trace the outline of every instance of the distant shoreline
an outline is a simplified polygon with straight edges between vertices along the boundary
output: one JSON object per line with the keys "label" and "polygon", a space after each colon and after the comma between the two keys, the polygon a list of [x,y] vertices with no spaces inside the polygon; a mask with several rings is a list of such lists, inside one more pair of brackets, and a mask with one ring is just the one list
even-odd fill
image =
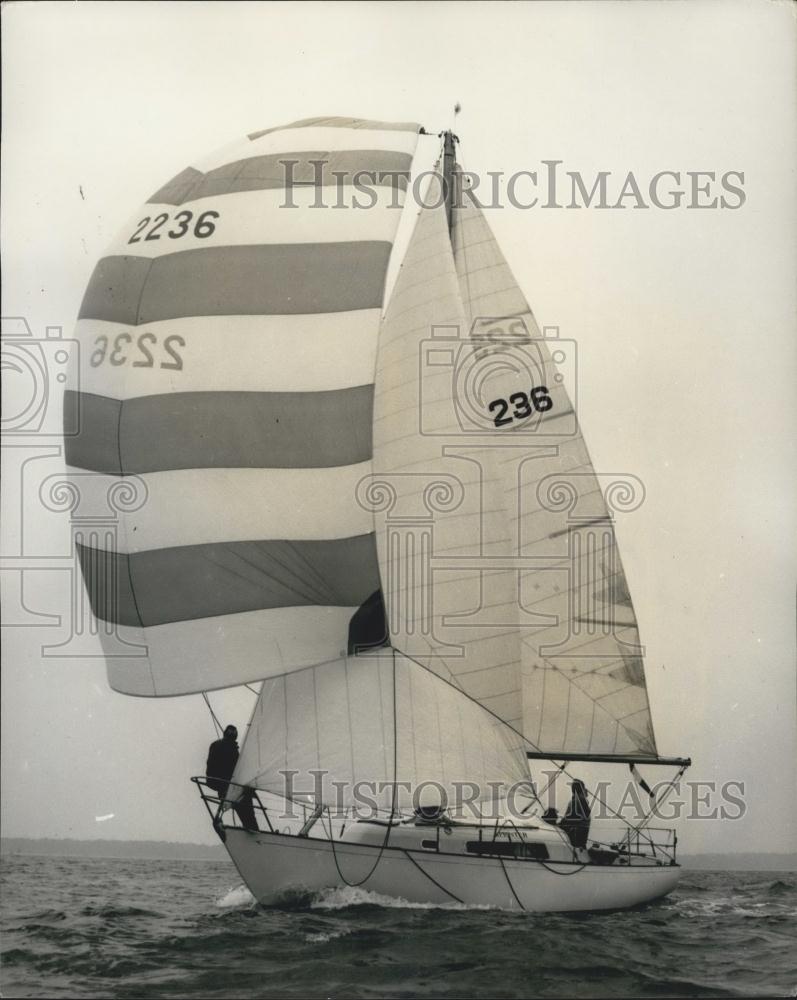
{"label": "distant shoreline", "polygon": [[127,860],[143,859],[152,860],[208,861],[228,861],[228,855],[221,844],[209,844],[156,841],[138,841],[103,839],[91,840],[44,838],[9,838],[0,838],[0,856],[5,857],[16,855],[24,856],[88,858]]}
{"label": "distant shoreline", "polygon": [[[0,838],[0,854],[4,857],[15,856],[114,859],[119,860],[157,860],[230,862],[222,844],[183,843],[163,841],[91,840],[44,838]],[[679,860],[685,869],[725,871],[797,871],[797,853],[737,853],[729,854],[709,853],[698,855],[685,855]]]}

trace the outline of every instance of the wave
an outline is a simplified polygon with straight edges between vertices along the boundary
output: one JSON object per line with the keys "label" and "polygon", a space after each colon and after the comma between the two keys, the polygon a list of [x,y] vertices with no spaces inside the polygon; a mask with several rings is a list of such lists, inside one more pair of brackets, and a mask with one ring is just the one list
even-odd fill
{"label": "wave", "polygon": [[785,895],[791,895],[797,893],[797,879],[787,882],[781,879],[777,879],[768,886],[766,890],[769,894],[778,896]]}
{"label": "wave", "polygon": [[135,917],[147,918],[160,916],[159,911],[133,906],[126,906],[103,903],[104,904],[88,904],[77,911],[77,915],[87,917],[96,917],[107,920],[124,919]]}
{"label": "wave", "polygon": [[193,996],[214,1000],[231,994],[249,998],[302,998],[308,996],[457,996],[487,1000],[498,991],[509,999],[534,995],[554,997],[741,997],[794,995],[793,941],[797,925],[797,876],[793,873],[694,873],[668,898],[635,912],[531,915],[460,904],[418,904],[383,896],[361,887],[344,887],[285,899],[278,907],[259,907],[232,867],[164,864],[155,869],[145,861],[62,869],[43,860],[34,869],[10,862],[4,876],[0,925],[3,935],[2,992],[8,996],[154,997]]}
{"label": "wave", "polygon": [[321,931],[309,933],[304,936],[307,943],[326,943],[330,941],[347,935],[352,933],[352,928],[341,928],[336,930]]}
{"label": "wave", "polygon": [[686,898],[679,898],[668,901],[664,904],[666,908],[675,910],[685,916],[705,917],[739,917],[760,920],[771,918],[779,919],[797,917],[797,908],[778,901],[742,901],[728,896],[714,899]]}

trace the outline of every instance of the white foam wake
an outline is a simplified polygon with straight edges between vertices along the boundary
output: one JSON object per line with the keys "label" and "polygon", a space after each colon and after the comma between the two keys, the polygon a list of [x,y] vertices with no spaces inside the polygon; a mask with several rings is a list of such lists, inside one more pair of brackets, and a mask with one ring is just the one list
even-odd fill
{"label": "white foam wake", "polygon": [[[356,906],[377,906],[387,908],[430,910],[436,909],[451,910],[490,910],[496,908],[487,904],[466,904],[453,901],[445,903],[430,903],[414,902],[398,897],[393,897],[359,887],[344,886],[322,890],[315,894],[309,904],[311,909],[336,910]],[[215,901],[215,906],[221,909],[248,908],[255,904],[255,898],[244,884],[230,889]]]}
{"label": "white foam wake", "polygon": [[443,903],[430,903],[412,902],[400,897],[393,897],[367,890],[361,887],[345,886],[324,890],[318,893],[311,904],[313,909],[339,909],[355,906],[365,905],[404,909],[489,910],[495,908],[487,904],[467,904],[455,902]]}
{"label": "white foam wake", "polygon": [[223,909],[245,907],[250,907],[255,901],[253,896],[244,884],[228,889],[227,893],[215,901],[216,906]]}

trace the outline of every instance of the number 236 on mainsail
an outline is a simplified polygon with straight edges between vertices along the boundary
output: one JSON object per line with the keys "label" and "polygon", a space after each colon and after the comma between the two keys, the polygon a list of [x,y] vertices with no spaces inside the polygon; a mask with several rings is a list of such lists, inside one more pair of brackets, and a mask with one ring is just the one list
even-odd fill
{"label": "number 236 on mainsail", "polygon": [[[668,893],[678,879],[674,832],[651,828],[652,814],[671,782],[630,822],[570,772],[603,763],[636,765],[671,763],[681,775],[689,760],[659,757],[650,714],[638,627],[615,539],[613,513],[639,503],[639,481],[601,482],[590,462],[567,383],[568,344],[539,329],[456,159],[457,137],[404,123],[323,117],[259,131],[178,174],[141,207],[93,272],[78,316],[79,357],[65,394],[66,426],[80,426],[66,441],[67,465],[82,489],[127,490],[117,522],[102,533],[74,525],[75,544],[114,690],[137,696],[178,696],[261,683],[230,785],[193,778],[237,869],[260,902],[347,884],[418,902],[481,904],[533,911],[605,909],[635,905]],[[240,824],[243,799],[251,803],[257,823]]]}

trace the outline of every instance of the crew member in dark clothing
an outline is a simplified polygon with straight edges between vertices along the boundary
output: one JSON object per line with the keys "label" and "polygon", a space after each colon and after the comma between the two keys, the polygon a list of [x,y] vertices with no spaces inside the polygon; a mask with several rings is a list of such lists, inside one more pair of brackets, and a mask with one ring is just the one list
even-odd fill
{"label": "crew member in dark clothing", "polygon": [[[233,725],[228,725],[224,731],[223,738],[212,743],[209,749],[206,767],[207,783],[218,795],[222,802],[226,797],[232,775],[239,757],[239,750],[237,740],[237,728]],[[245,829],[257,831],[258,827],[253,806],[253,789],[244,788],[238,801],[231,803]]]}
{"label": "crew member in dark clothing", "polygon": [[229,783],[239,756],[239,750],[237,740],[237,728],[229,724],[224,731],[223,738],[212,743],[209,748],[206,769],[206,776],[210,787],[218,793],[220,800],[225,798]]}
{"label": "crew member in dark clothing", "polygon": [[571,800],[559,826],[566,833],[574,848],[586,848],[590,823],[590,808],[586,786],[580,779],[574,779],[571,783]]}

